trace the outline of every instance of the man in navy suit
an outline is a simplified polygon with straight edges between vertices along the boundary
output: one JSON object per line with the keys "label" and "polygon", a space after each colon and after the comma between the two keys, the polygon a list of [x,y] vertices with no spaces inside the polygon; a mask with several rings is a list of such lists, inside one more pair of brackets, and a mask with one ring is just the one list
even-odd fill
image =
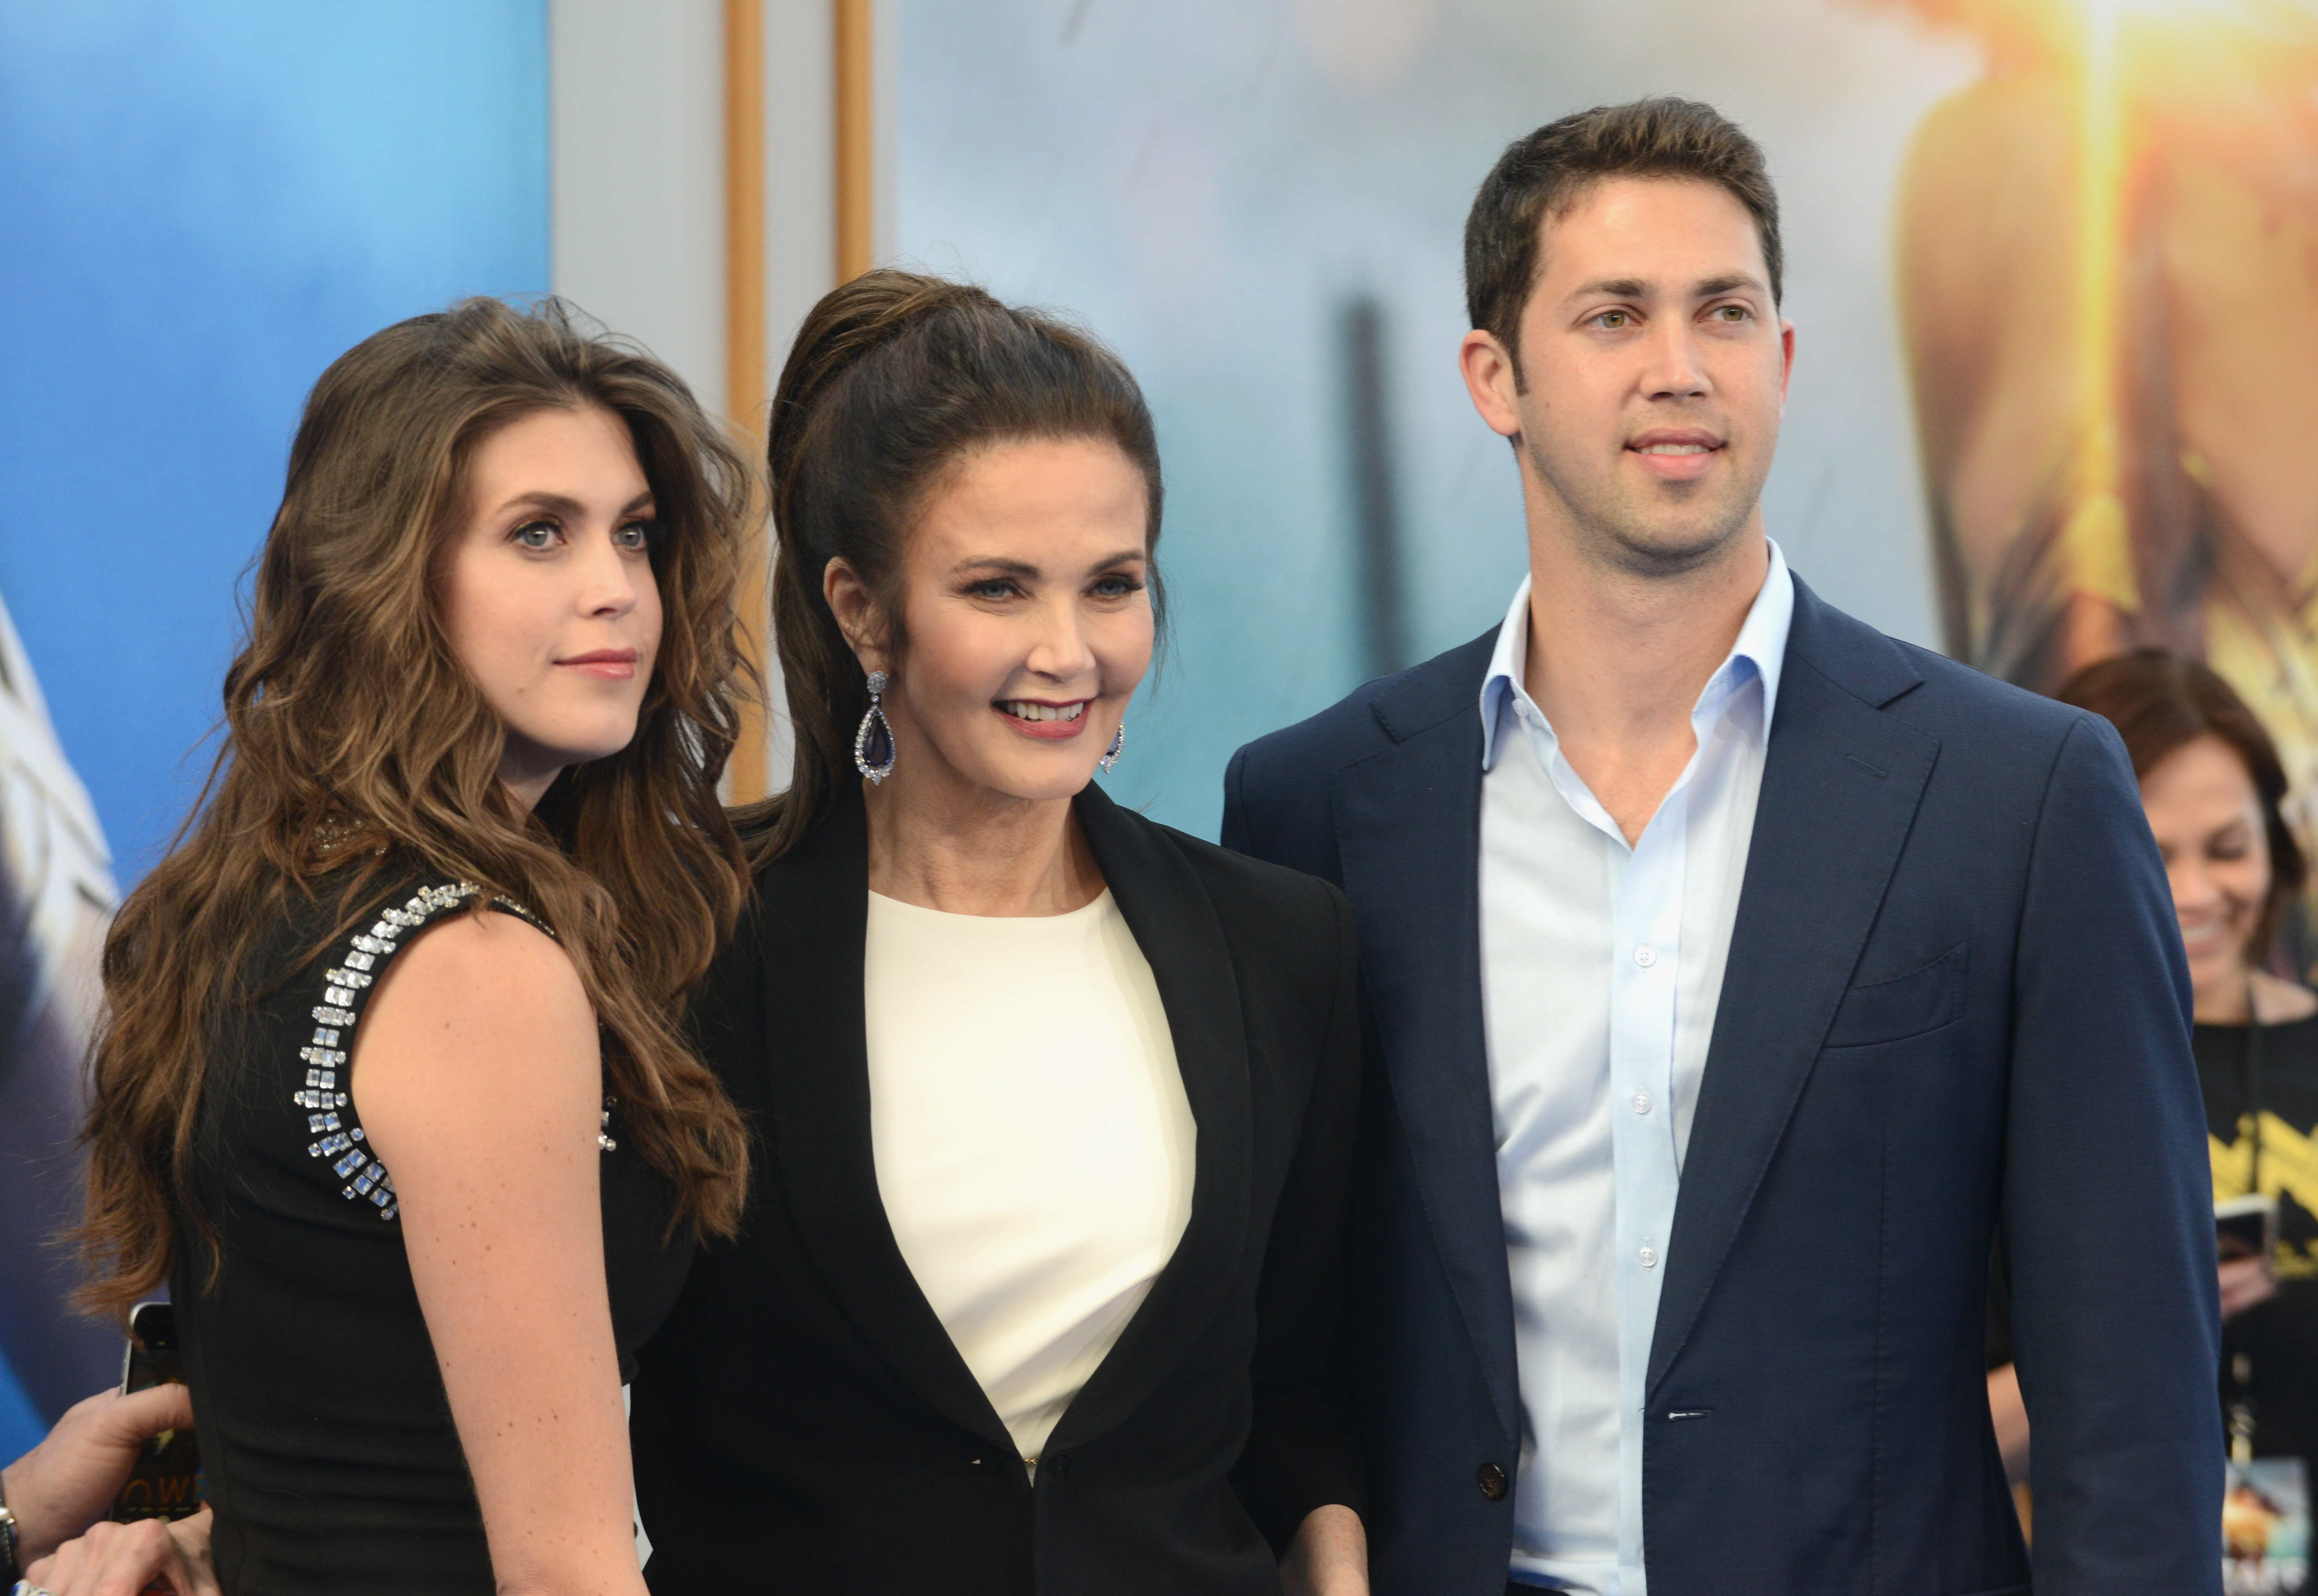
{"label": "man in navy suit", "polygon": [[2001,1238],[2017,1364],[2033,1424],[2038,1596],[2218,1592],[2221,1473],[2214,1227],[2185,968],[2167,884],[2119,740],[2106,723],[1891,640],[1826,605],[1786,569],[1760,511],[1792,363],[1774,198],[1758,148],[1708,106],[1662,99],[1566,117],[1507,148],[1467,222],[1465,379],[1481,418],[1512,443],[1524,495],[1531,569],[1502,627],[1240,751],[1226,777],[1226,842],[1341,883],[1360,923],[1370,1064],[1350,1262],[1348,1355],[1371,1476],[1371,1574],[1379,1596],[1496,1596],[1510,1584],[1620,1596],[1983,1596],[2029,1590],[2031,1571],[1990,1428],[1981,1348],[1991,1246]]}

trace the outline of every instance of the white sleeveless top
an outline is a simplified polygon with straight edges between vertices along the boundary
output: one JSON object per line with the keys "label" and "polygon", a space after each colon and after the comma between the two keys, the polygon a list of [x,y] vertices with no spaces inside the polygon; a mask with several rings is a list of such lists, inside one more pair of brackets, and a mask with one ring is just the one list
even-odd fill
{"label": "white sleeveless top", "polygon": [[1155,978],[1109,891],[1085,908],[1054,917],[993,918],[948,914],[870,893],[865,959],[866,1017],[874,1157],[883,1203],[903,1260],[1026,1459],[1034,1462],[1064,1411],[1107,1354],[1178,1243],[1190,1215],[1196,1131]]}

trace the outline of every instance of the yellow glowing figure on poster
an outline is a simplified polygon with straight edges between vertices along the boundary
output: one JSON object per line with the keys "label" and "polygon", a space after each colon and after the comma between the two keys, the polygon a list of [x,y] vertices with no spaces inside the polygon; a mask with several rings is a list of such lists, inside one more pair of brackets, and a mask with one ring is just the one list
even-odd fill
{"label": "yellow glowing figure on poster", "polygon": [[1977,35],[1988,55],[1984,76],[1931,112],[1918,132],[1900,192],[1899,290],[1951,653],[1994,674],[2048,692],[2077,667],[2134,645],[2159,644],[2206,659],[2237,687],[2276,734],[2294,784],[2294,817],[2305,838],[2318,842],[2318,8],[2306,0],[1916,0],[1913,10]]}

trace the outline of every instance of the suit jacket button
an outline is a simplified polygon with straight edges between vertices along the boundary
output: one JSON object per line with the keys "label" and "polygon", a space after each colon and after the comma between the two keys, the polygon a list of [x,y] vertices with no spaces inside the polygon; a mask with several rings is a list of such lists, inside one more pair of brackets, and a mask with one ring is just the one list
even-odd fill
{"label": "suit jacket button", "polygon": [[1495,1462],[1487,1462],[1480,1466],[1477,1473],[1477,1482],[1483,1495],[1491,1502],[1499,1501],[1505,1496],[1509,1485],[1506,1473]]}

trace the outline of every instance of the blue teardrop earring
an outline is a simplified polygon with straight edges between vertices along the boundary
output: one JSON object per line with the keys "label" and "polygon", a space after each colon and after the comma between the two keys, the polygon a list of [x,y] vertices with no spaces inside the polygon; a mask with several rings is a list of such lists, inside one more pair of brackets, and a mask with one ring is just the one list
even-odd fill
{"label": "blue teardrop earring", "polygon": [[875,670],[868,675],[866,684],[871,701],[859,726],[854,743],[854,758],[860,774],[876,786],[893,772],[897,755],[891,727],[879,702],[890,678],[885,670]]}
{"label": "blue teardrop earring", "polygon": [[1099,766],[1105,774],[1111,772],[1119,759],[1123,748],[1125,718],[1123,716],[1110,746],[1099,759]]}

